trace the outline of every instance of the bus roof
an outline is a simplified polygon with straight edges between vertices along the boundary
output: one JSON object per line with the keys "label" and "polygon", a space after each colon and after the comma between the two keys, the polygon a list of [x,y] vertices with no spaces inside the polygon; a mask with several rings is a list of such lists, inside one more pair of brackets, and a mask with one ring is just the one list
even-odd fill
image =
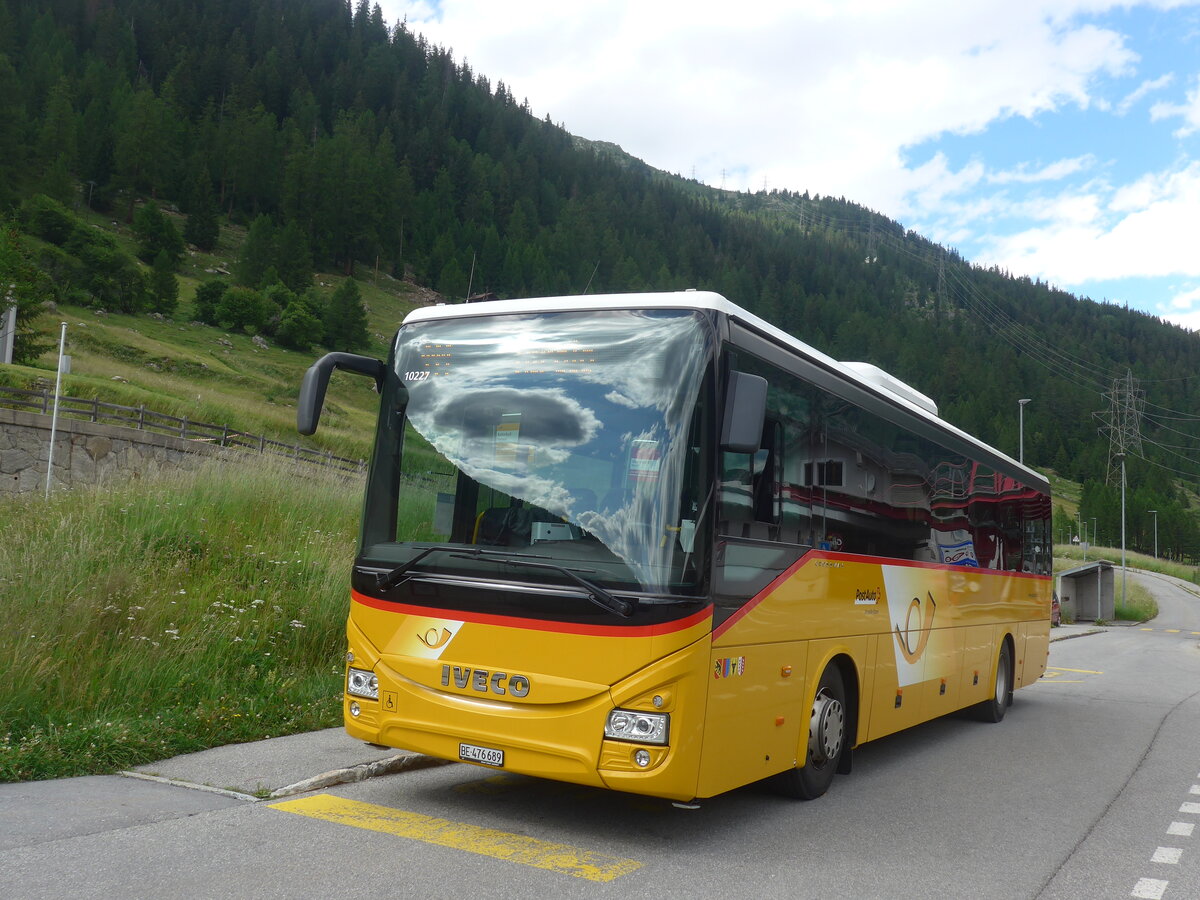
{"label": "bus roof", "polygon": [[975,445],[989,450],[1015,469],[1028,474],[1031,483],[1042,486],[1049,493],[1049,485],[1044,476],[942,419],[933,400],[888,373],[869,363],[837,361],[715,292],[688,290],[673,292],[640,292],[617,294],[580,295],[446,304],[415,308],[405,318],[402,324],[469,317],[511,314],[619,309],[681,309],[718,311],[746,325],[799,355],[832,371],[845,380],[884,396],[887,400]]}

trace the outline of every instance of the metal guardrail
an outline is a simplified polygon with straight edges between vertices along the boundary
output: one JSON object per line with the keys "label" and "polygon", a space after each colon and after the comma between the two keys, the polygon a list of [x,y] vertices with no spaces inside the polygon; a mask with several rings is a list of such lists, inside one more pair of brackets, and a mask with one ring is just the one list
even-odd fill
{"label": "metal guardrail", "polygon": [[[130,407],[104,402],[94,398],[81,398],[59,395],[58,411],[60,416],[163,434],[214,445],[274,455],[357,474],[366,473],[366,461],[337,456],[328,451],[315,450],[296,444],[287,444],[269,438],[232,429],[228,426],[193,421],[186,417],[176,417],[157,412],[144,406]],[[0,386],[0,406],[50,415],[53,411],[54,392],[48,388],[32,390]]]}

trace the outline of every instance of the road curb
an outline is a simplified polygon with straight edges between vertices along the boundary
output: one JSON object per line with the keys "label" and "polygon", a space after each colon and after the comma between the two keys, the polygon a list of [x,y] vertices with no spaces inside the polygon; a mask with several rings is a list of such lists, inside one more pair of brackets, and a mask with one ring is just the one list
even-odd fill
{"label": "road curb", "polygon": [[338,784],[354,783],[380,776],[450,764],[452,761],[415,754],[402,754],[385,759],[346,768],[332,770],[272,791],[265,799],[273,800],[328,787]]}
{"label": "road curb", "polygon": [[121,771],[116,774],[124,777],[187,788],[215,794],[235,799],[252,802],[256,802],[263,798],[242,792],[224,788],[219,788],[209,785],[196,783],[133,771]]}
{"label": "road curb", "polygon": [[1064,634],[1050,637],[1050,643],[1066,640],[1106,633],[1107,629],[1101,628],[1095,628],[1087,631]]}
{"label": "road curb", "polygon": [[211,793],[248,802],[260,802],[266,800],[275,800],[340,784],[354,783],[381,776],[451,764],[453,761],[409,753],[405,753],[384,759],[329,771],[276,789],[265,795],[257,795],[227,788],[221,788],[177,778],[171,778],[133,771],[120,771],[118,775],[131,778]]}

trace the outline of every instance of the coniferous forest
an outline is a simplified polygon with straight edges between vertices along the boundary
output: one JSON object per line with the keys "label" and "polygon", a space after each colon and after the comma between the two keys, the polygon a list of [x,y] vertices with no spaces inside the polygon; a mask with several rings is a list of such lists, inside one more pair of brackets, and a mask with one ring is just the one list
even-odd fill
{"label": "coniferous forest", "polygon": [[[172,314],[179,300],[173,272],[188,245],[209,251],[227,226],[247,229],[234,272],[201,286],[193,301],[195,315],[204,322],[269,334],[286,347],[352,349],[368,339],[353,279],[326,302],[309,292],[315,271],[383,270],[455,300],[486,291],[502,297],[693,288],[716,290],[836,358],[874,362],[938,401],[943,417],[1016,457],[1019,398],[1033,397],[1023,419],[1025,460],[1085,485],[1079,516],[1098,519],[1102,536],[1119,532],[1120,495],[1110,476],[1111,432],[1121,416],[1136,414],[1141,447],[1127,454],[1130,547],[1152,550],[1150,510],[1155,509],[1162,555],[1200,557],[1200,335],[1119,305],[1075,297],[1039,282],[976,266],[850,200],[801,191],[726,192],[650,168],[612,146],[579,140],[548,119],[538,119],[512,91],[401,25],[391,25],[365,0],[0,0],[0,280],[19,309],[18,360],[41,352],[29,323],[50,297],[126,312]],[[77,216],[85,208],[128,224],[139,241],[136,259]],[[1134,384],[1137,409],[1113,403],[1113,390]],[[163,213],[181,214],[182,229]]]}

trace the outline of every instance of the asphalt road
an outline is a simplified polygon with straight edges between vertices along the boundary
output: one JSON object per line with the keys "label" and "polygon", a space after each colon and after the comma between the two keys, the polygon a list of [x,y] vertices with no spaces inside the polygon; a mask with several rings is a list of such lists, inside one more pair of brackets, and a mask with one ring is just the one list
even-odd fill
{"label": "asphalt road", "polygon": [[317,895],[428,897],[656,897],[1061,898],[1200,898],[1200,595],[1157,577],[1147,577],[1162,611],[1154,622],[1054,642],[1047,678],[1019,692],[1004,722],[992,726],[953,716],[868,745],[856,753],[854,774],[837,779],[829,795],[810,804],[784,800],[762,785],[741,789],[686,811],[658,801],[451,765],[384,776],[261,802],[167,784],[111,778],[0,786],[0,898],[84,897],[303,897]]}

